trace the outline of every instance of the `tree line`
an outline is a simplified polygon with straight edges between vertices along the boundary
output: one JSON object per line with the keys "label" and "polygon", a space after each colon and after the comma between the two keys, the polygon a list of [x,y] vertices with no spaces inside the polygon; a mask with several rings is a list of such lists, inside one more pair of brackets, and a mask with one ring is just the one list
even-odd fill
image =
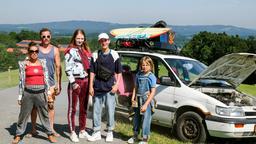
{"label": "tree line", "polygon": [[219,58],[227,54],[233,53],[237,53],[241,52],[246,53],[256,53],[256,37],[252,36],[250,36],[246,38],[241,38],[237,35],[228,35],[225,33],[213,33],[204,31],[197,34],[193,36],[193,37],[190,41],[186,43],[180,53],[181,55],[193,58],[198,60],[208,65],[210,64]]}
{"label": "tree line", "polygon": [[[225,33],[213,33],[204,31],[197,34],[193,36],[190,40],[185,42],[180,54],[181,55],[194,58],[208,65],[220,57],[230,53],[243,52],[256,53],[256,37],[250,36],[246,38],[242,38],[237,35],[228,35]],[[25,58],[25,55],[21,54],[21,52],[16,48],[13,53],[8,53],[5,48],[15,48],[17,43],[23,40],[28,40],[26,39],[35,40],[39,40],[40,38],[38,32],[30,31],[26,30],[22,30],[18,33],[14,32],[6,33],[0,33],[0,71],[5,71],[9,68],[16,69],[18,68],[17,61]],[[87,34],[87,40],[91,49],[91,51],[95,51],[99,46],[97,40],[97,34]],[[71,36],[54,36],[53,34],[52,44],[57,46],[60,44],[67,44],[70,42]],[[112,39],[111,47],[114,48],[116,43]],[[64,59],[63,52],[61,55],[62,60]],[[176,42],[177,45],[181,45],[181,43]],[[178,41],[181,42],[181,40]]]}

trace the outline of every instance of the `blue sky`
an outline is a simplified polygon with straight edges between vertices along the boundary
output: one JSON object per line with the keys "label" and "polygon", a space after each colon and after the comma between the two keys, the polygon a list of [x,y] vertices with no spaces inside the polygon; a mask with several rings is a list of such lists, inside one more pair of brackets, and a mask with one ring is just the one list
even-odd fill
{"label": "blue sky", "polygon": [[17,24],[60,21],[73,20],[86,20],[101,21],[117,23],[127,23],[132,24],[147,23],[152,24],[159,20],[165,20],[170,25],[213,25],[217,24],[226,25],[230,25],[256,29],[256,0],[125,0],[127,1],[119,0],[1,0],[0,5],[0,24]]}

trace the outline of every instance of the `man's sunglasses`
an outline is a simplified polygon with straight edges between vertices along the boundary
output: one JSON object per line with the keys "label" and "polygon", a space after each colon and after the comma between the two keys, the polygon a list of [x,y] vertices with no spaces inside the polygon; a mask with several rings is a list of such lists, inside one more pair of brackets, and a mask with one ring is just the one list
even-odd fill
{"label": "man's sunglasses", "polygon": [[43,38],[48,38],[48,39],[52,37],[49,35],[44,35],[40,37],[42,38],[45,39]]}
{"label": "man's sunglasses", "polygon": [[34,53],[38,54],[39,52],[39,50],[31,50],[27,51],[31,54]]}

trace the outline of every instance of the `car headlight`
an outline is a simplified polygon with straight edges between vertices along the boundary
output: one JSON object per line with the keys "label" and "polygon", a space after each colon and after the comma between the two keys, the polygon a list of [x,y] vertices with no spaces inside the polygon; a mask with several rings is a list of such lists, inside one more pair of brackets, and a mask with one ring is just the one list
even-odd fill
{"label": "car headlight", "polygon": [[244,110],[242,108],[238,107],[224,107],[216,106],[216,113],[223,116],[228,116],[237,117],[241,117],[245,115]]}

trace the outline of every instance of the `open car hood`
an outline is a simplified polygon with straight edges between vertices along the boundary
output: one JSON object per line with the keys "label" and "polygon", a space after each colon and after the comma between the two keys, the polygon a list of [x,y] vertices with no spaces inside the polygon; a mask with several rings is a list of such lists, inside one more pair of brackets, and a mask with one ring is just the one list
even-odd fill
{"label": "open car hood", "polygon": [[213,63],[195,79],[188,85],[191,85],[200,79],[210,79],[225,80],[235,88],[238,86],[249,76],[256,70],[256,54],[246,53],[232,53],[234,54],[229,54],[222,57],[217,60]]}

